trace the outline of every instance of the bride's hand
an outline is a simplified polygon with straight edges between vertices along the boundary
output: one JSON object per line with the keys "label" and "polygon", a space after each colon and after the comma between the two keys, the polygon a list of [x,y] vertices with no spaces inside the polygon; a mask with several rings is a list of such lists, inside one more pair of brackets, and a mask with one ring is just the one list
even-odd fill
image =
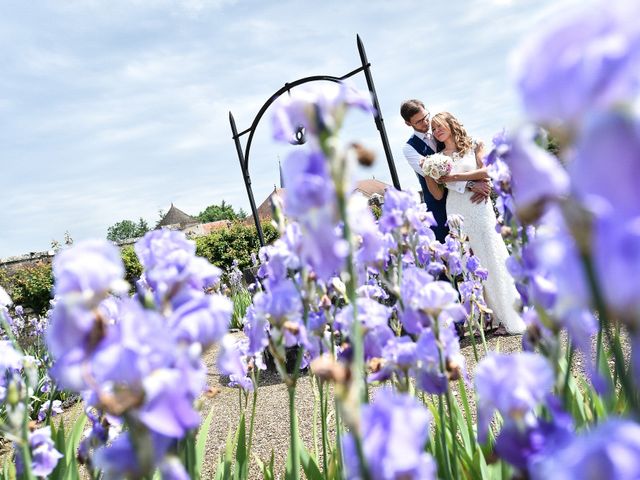
{"label": "bride's hand", "polygon": [[444,183],[456,181],[456,180],[454,177],[454,175],[443,175],[438,179],[438,183]]}

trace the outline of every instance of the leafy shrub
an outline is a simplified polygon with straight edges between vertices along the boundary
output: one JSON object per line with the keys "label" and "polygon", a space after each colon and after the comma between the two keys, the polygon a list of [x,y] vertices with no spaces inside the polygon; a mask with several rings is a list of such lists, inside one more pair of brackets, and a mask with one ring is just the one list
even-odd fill
{"label": "leafy shrub", "polygon": [[21,305],[25,308],[33,310],[35,314],[42,315],[48,308],[49,302],[52,297],[53,277],[51,263],[44,261],[38,261],[38,262],[17,267],[11,271],[5,271],[0,279],[0,282],[16,305]]}
{"label": "leafy shrub", "polygon": [[121,256],[124,264],[125,270],[125,278],[128,283],[134,288],[135,283],[139,278],[142,273],[143,269],[141,264],[134,250],[133,246],[129,245],[121,248]]}
{"label": "leafy shrub", "polygon": [[241,329],[243,325],[243,319],[246,313],[247,308],[251,305],[252,301],[252,297],[248,290],[244,289],[235,293],[230,297],[233,303],[233,309],[231,321],[230,328],[235,329]]}
{"label": "leafy shrub", "polygon": [[[233,224],[230,228],[218,230],[206,236],[196,238],[196,254],[207,259],[213,264],[226,271],[232,268],[234,259],[238,261],[238,269],[243,270],[252,265],[251,254],[257,253],[260,247],[259,239],[255,227],[238,222]],[[266,243],[270,243],[279,237],[275,227],[265,223],[262,227]]]}

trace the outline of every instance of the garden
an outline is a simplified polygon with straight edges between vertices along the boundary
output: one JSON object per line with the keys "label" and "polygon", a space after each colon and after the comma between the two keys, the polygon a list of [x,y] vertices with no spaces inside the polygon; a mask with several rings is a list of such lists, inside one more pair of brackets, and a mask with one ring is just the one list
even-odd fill
{"label": "garden", "polygon": [[[514,131],[497,133],[485,162],[493,184],[499,231],[509,248],[507,266],[516,287],[526,330],[522,336],[499,338],[490,333],[492,313],[482,293],[487,272],[470,249],[463,218],[449,218],[450,233],[444,244],[434,238],[434,217],[414,193],[389,188],[377,216],[362,195],[352,194],[353,172],[363,149],[339,137],[349,110],[372,111],[371,98],[346,84],[328,85],[277,101],[273,114],[274,140],[289,143],[302,125],[308,140],[284,161],[282,171],[286,192],[282,203],[274,204],[274,225],[267,228],[268,245],[251,258],[256,238],[238,231],[225,240],[188,240],[180,231],[152,230],[125,253],[107,241],[82,241],[58,252],[52,265],[19,277],[12,288],[0,289],[0,320],[4,333],[0,345],[0,430],[9,449],[0,473],[3,478],[117,478],[454,479],[640,478],[640,196],[636,179],[640,164],[640,34],[636,6],[622,2],[576,15],[541,33],[515,52],[514,81],[530,122]],[[226,396],[213,389],[208,366],[214,361],[220,388],[236,388],[234,418],[215,406]],[[47,292],[51,286],[53,299],[27,314],[18,302],[32,302],[27,292]],[[256,445],[256,431],[279,430],[268,453]],[[72,423],[58,421],[64,409],[77,402],[83,411]],[[212,432],[226,443],[218,452],[207,446]],[[254,279],[247,281],[241,269],[251,269]]]}

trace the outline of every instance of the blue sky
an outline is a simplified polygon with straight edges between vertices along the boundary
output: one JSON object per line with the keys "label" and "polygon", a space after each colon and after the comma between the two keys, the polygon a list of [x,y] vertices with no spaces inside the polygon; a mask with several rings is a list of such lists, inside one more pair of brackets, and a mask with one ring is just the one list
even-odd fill
{"label": "blue sky", "polygon": [[[538,0],[323,1],[191,0],[4,0],[0,5],[0,161],[0,258],[49,249],[52,239],[61,241],[67,230],[74,240],[106,236],[107,228],[119,220],[145,218],[152,226],[171,203],[194,215],[212,203],[226,202],[250,210],[228,123],[228,112],[232,110],[240,130],[248,127],[262,104],[286,82],[309,75],[326,74],[339,76],[359,66],[356,33],[364,40],[402,187],[417,188],[417,182],[400,151],[410,132],[397,113],[402,99],[422,98],[432,112],[448,109],[459,117],[474,136],[490,141],[495,132],[521,123],[519,105],[508,76],[508,56],[515,44],[578,1]],[[278,158],[285,159],[287,148],[272,143],[266,116],[253,141],[250,165],[256,202],[260,203],[278,182]],[[344,141],[357,138],[380,153],[375,167],[357,174],[392,183],[372,118],[354,112],[345,125]],[[354,85],[366,89],[364,77],[356,76]]]}

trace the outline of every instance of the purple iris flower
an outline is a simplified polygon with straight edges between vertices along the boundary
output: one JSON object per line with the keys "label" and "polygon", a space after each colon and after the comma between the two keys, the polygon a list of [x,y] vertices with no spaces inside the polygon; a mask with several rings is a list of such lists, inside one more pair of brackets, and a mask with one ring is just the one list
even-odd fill
{"label": "purple iris flower", "polygon": [[[608,303],[617,310],[631,312],[640,307],[640,290],[635,282],[628,282],[627,278],[636,278],[640,271],[640,196],[631,176],[637,171],[640,148],[640,120],[626,113],[614,112],[599,116],[588,126],[578,146],[575,160],[571,167],[577,195],[587,207],[596,212],[593,254],[597,272]],[[603,163],[602,158],[615,159],[615,164]]]}
{"label": "purple iris flower", "polygon": [[333,276],[342,269],[349,251],[349,246],[346,240],[343,239],[342,229],[338,227],[334,228],[329,227],[335,223],[334,214],[325,210],[319,215],[312,219],[304,223],[303,228],[305,239],[301,246],[301,250],[300,254],[301,258],[317,275],[322,280],[327,280]]}
{"label": "purple iris flower", "polygon": [[220,353],[218,357],[218,368],[223,375],[229,376],[229,386],[238,386],[246,391],[253,391],[254,387],[253,383],[248,376],[247,351],[248,347],[248,341],[235,341],[231,336],[227,336],[222,340]]}
{"label": "purple iris flower", "polygon": [[198,342],[205,346],[210,345],[223,337],[229,327],[233,309],[232,302],[226,297],[222,295],[207,295],[203,295],[179,306],[169,318],[169,324],[175,335],[180,340],[186,340],[190,342]]}
{"label": "purple iris flower", "polygon": [[94,307],[112,291],[119,293],[125,293],[128,287],[124,281],[124,268],[119,251],[115,246],[106,241],[96,240],[87,240],[79,243],[68,249],[61,251],[53,260],[53,273],[55,280],[54,292],[57,297],[70,305],[81,305],[87,308]]}
{"label": "purple iris flower", "polygon": [[[605,108],[638,92],[639,83],[640,29],[636,20],[640,14],[637,2],[599,2],[587,8],[583,8],[549,28],[544,28],[513,54],[514,77],[527,113],[532,120],[553,123],[560,121],[576,121],[586,113],[595,109]],[[548,55],[548,51],[555,51],[553,56]]]}
{"label": "purple iris flower", "polygon": [[406,376],[409,370],[416,363],[416,344],[409,336],[396,337],[394,336],[388,340],[382,350],[383,365],[380,370],[369,375],[368,379],[370,382],[375,381],[383,381],[389,379],[394,372],[401,378]]}
{"label": "purple iris flower", "polygon": [[289,271],[293,271],[300,268],[300,260],[298,256],[301,237],[301,231],[300,226],[297,222],[292,222],[287,225],[284,235],[272,244],[261,248],[259,254],[261,262],[258,273],[258,275],[267,285],[271,283],[277,283],[287,278]]}
{"label": "purple iris flower", "polygon": [[[121,434],[112,441],[109,445],[97,448],[92,459],[94,467],[102,471],[105,478],[139,478],[150,472],[145,472],[143,467],[136,456],[136,451],[128,431]],[[151,434],[149,445],[145,447],[150,450],[144,452],[143,456],[150,455],[150,460],[155,465],[164,457],[171,443],[171,439],[155,434]]]}
{"label": "purple iris flower", "polygon": [[243,330],[249,341],[247,353],[252,356],[257,356],[268,346],[269,340],[269,327],[270,325],[265,315],[257,314],[254,305],[250,305],[247,310],[243,325]]}
{"label": "purple iris flower", "polygon": [[611,418],[596,426],[589,432],[576,437],[573,441],[564,447],[550,451],[548,455],[533,462],[530,466],[531,477],[535,480],[553,478],[559,480],[579,479],[584,478],[620,480],[628,480],[640,478],[640,425],[634,421],[617,418]]}
{"label": "purple iris flower", "polygon": [[313,212],[313,210],[332,206],[335,202],[335,189],[329,171],[329,161],[320,150],[305,151],[299,150],[294,150],[285,161],[282,169],[284,181],[286,185],[285,210],[288,216],[298,219]]}
{"label": "purple iris flower", "polygon": [[159,470],[161,474],[161,478],[164,480],[190,480],[190,476],[181,462],[177,457],[173,456],[167,458],[159,465]]}
{"label": "purple iris flower", "polygon": [[185,265],[189,259],[195,255],[195,243],[187,239],[185,235],[180,232],[164,229],[150,231],[141,239],[136,243],[135,248],[136,253],[141,263],[145,270],[149,270],[164,266],[168,263],[179,264]]}
{"label": "purple iris flower", "polygon": [[538,406],[552,390],[554,382],[554,376],[553,371],[547,360],[541,355],[525,352],[510,354],[493,354],[481,360],[475,371],[475,383],[478,400],[478,438],[483,441],[486,437],[489,425],[496,409],[506,420],[520,422]]}
{"label": "purple iris flower", "polygon": [[[591,345],[592,337],[597,332],[598,324],[590,309],[591,297],[580,255],[575,241],[570,234],[560,213],[556,208],[552,208],[541,220],[537,234],[523,250],[519,264],[509,263],[510,270],[514,272],[518,270],[520,293],[530,302],[535,302],[548,310],[551,319],[557,327],[566,328],[572,343],[588,358],[594,359]],[[598,391],[603,390],[593,361],[586,369]],[[613,263],[604,268],[615,269],[617,256],[611,253],[606,260]],[[634,289],[633,281],[631,286],[621,285],[620,290],[612,294],[616,295],[624,294],[625,288]],[[537,327],[544,332],[549,332],[540,322],[536,322]],[[603,284],[605,294],[611,286]],[[525,282],[529,285],[524,288],[521,282]],[[616,277],[613,281],[618,285],[619,281]],[[616,249],[610,248],[606,252],[612,252]],[[623,265],[624,270],[630,266]],[[596,268],[599,261],[596,257]],[[630,261],[631,266],[633,261],[631,256]]]}
{"label": "purple iris flower", "polygon": [[92,346],[88,338],[90,333],[95,326],[96,320],[94,314],[84,309],[69,306],[59,301],[51,313],[49,326],[47,330],[47,344],[52,355],[57,358],[67,353],[74,348],[85,348],[90,349]]}
{"label": "purple iris flower", "polygon": [[161,304],[166,300],[166,296],[175,297],[179,301],[173,301],[174,305],[187,301],[191,298],[191,290],[200,291],[217,283],[222,273],[220,269],[212,265],[203,258],[195,256],[195,243],[185,237],[184,233],[163,229],[149,232],[135,244],[136,253],[145,269],[144,279],[150,288],[155,292],[157,301]]}
{"label": "purple iris flower", "polygon": [[[424,449],[428,436],[430,423],[432,418],[428,410],[414,396],[398,394],[383,388],[377,394],[373,402],[362,406],[359,432],[364,456],[367,463],[367,468],[372,480],[413,479],[427,480],[436,478],[436,465],[431,456]],[[343,440],[346,475],[347,479],[360,479],[360,467],[354,439],[351,434],[346,434]]]}
{"label": "purple iris flower", "polygon": [[[365,359],[377,358],[382,356],[382,351],[387,342],[394,337],[393,332],[389,326],[388,321],[391,313],[391,309],[370,298],[357,298],[357,320],[362,324],[364,331],[364,349]],[[352,305],[348,305],[337,313],[334,323],[334,329],[348,335],[350,331],[353,320],[353,309]]]}
{"label": "purple iris flower", "polygon": [[[418,334],[425,328],[431,326],[433,321],[442,321],[446,319],[455,321],[464,318],[466,313],[458,301],[458,293],[449,282],[435,281],[420,285],[415,282],[421,275],[408,270],[405,274],[401,288],[401,292],[404,304],[404,310],[401,315],[401,321],[409,333]],[[425,271],[423,275],[428,275]]]}
{"label": "purple iris flower", "polygon": [[441,357],[445,367],[448,363],[466,375],[464,358],[460,352],[459,340],[452,322],[440,324],[438,339],[433,329],[427,329],[422,332],[417,342],[416,351],[416,364],[411,373],[416,379],[418,387],[425,392],[433,394],[443,394],[448,388],[448,377],[441,365]]}
{"label": "purple iris flower", "polygon": [[14,372],[20,371],[23,365],[23,355],[17,351],[15,349],[9,340],[0,340],[0,383],[1,385],[7,372],[16,371]]}
{"label": "purple iris flower", "polygon": [[406,191],[400,191],[389,187],[385,193],[385,202],[382,209],[382,214],[379,220],[380,229],[383,233],[387,233],[404,225],[413,227],[414,230],[419,233],[426,233],[430,226],[435,226],[436,223],[432,213],[427,211],[426,205],[419,202],[419,197],[416,192]]}
{"label": "purple iris flower", "polygon": [[569,416],[560,414],[559,418],[554,417],[551,421],[539,419],[532,419],[529,424],[523,426],[512,422],[505,422],[496,440],[495,449],[499,456],[522,471],[526,471],[528,464],[539,458],[543,458],[555,450],[562,447],[570,441],[573,435],[572,423],[564,418]]}
{"label": "purple iris flower", "polygon": [[365,285],[361,285],[357,290],[357,295],[360,297],[365,297],[380,300],[385,300],[389,298],[388,293],[378,285],[372,285],[369,284]]}
{"label": "purple iris flower", "polygon": [[[387,324],[391,312],[389,308],[370,298],[363,297],[357,299],[356,303],[357,307],[357,319],[368,329]],[[347,305],[335,315],[334,328],[338,331],[346,333],[350,331],[353,320],[353,305]]]}
{"label": "purple iris flower", "polygon": [[579,139],[573,162],[569,166],[573,187],[577,196],[589,208],[596,210],[597,215],[601,209],[614,211],[616,219],[621,222],[640,216],[640,193],[634,178],[638,170],[638,158],[640,154],[640,118],[627,112],[615,111],[591,117]]}
{"label": "purple iris flower", "polygon": [[39,477],[45,477],[52,473],[58,462],[64,456],[56,450],[53,440],[51,438],[51,428],[47,426],[37,429],[29,434],[29,445],[31,449],[32,463],[31,467],[33,475]]}
{"label": "purple iris flower", "polygon": [[[536,144],[534,140],[536,133],[535,129],[531,127],[525,127],[516,133],[506,144],[499,147],[502,153],[501,158],[508,166],[511,174],[510,181],[511,189],[517,212],[520,217],[526,219],[537,218],[539,206],[548,201],[565,196],[569,190],[569,176],[556,158]],[[499,177],[495,177],[494,167],[488,170],[497,185]]]}
{"label": "purple iris flower", "polygon": [[607,217],[598,219],[595,226],[596,230],[593,252],[596,270],[602,290],[609,305],[620,312],[627,312],[632,318],[640,308],[640,286],[637,282],[628,280],[640,276],[640,215],[631,221],[624,222],[613,213]]}
{"label": "purple iris flower", "polygon": [[266,316],[272,325],[279,327],[286,321],[300,322],[302,318],[302,304],[298,290],[294,282],[290,279],[286,279],[276,284],[270,285],[270,290],[266,292],[259,292],[254,296],[253,303],[255,307],[255,314],[262,316]]}
{"label": "purple iris flower", "polygon": [[355,261],[359,264],[375,263],[384,261],[388,255],[388,251],[383,233],[380,231],[373,215],[364,196],[359,194],[354,194],[349,198],[348,212],[348,216],[353,233],[358,240],[358,248],[355,254]]}
{"label": "purple iris flower", "polygon": [[293,95],[280,97],[274,106],[275,110],[272,118],[273,134],[276,140],[292,143],[299,128],[304,127],[307,138],[315,139],[321,132],[326,131],[333,133],[337,131],[348,108],[357,108],[369,112],[373,111],[371,100],[367,93],[360,92],[346,83],[342,82],[338,84],[330,83],[311,89],[296,89]]}
{"label": "purple iris flower", "polygon": [[103,445],[107,442],[109,435],[109,430],[110,424],[106,416],[101,415],[92,407],[85,408],[85,413],[91,424],[91,429],[87,435],[82,440],[78,448],[78,457],[83,463],[87,463],[91,454],[91,450]]}
{"label": "purple iris flower", "polygon": [[50,407],[52,401],[48,400],[41,405],[38,414],[38,421],[42,422],[48,414],[50,408],[51,410],[51,417],[62,413],[63,411],[61,406],[62,402],[59,400],[54,400],[52,406]]}
{"label": "purple iris flower", "polygon": [[187,431],[196,428],[200,423],[200,416],[193,406],[194,398],[187,382],[185,382],[183,373],[176,369],[165,368],[156,370],[149,376],[144,379],[145,402],[138,414],[141,421],[151,430],[166,437],[177,438],[183,437]]}

